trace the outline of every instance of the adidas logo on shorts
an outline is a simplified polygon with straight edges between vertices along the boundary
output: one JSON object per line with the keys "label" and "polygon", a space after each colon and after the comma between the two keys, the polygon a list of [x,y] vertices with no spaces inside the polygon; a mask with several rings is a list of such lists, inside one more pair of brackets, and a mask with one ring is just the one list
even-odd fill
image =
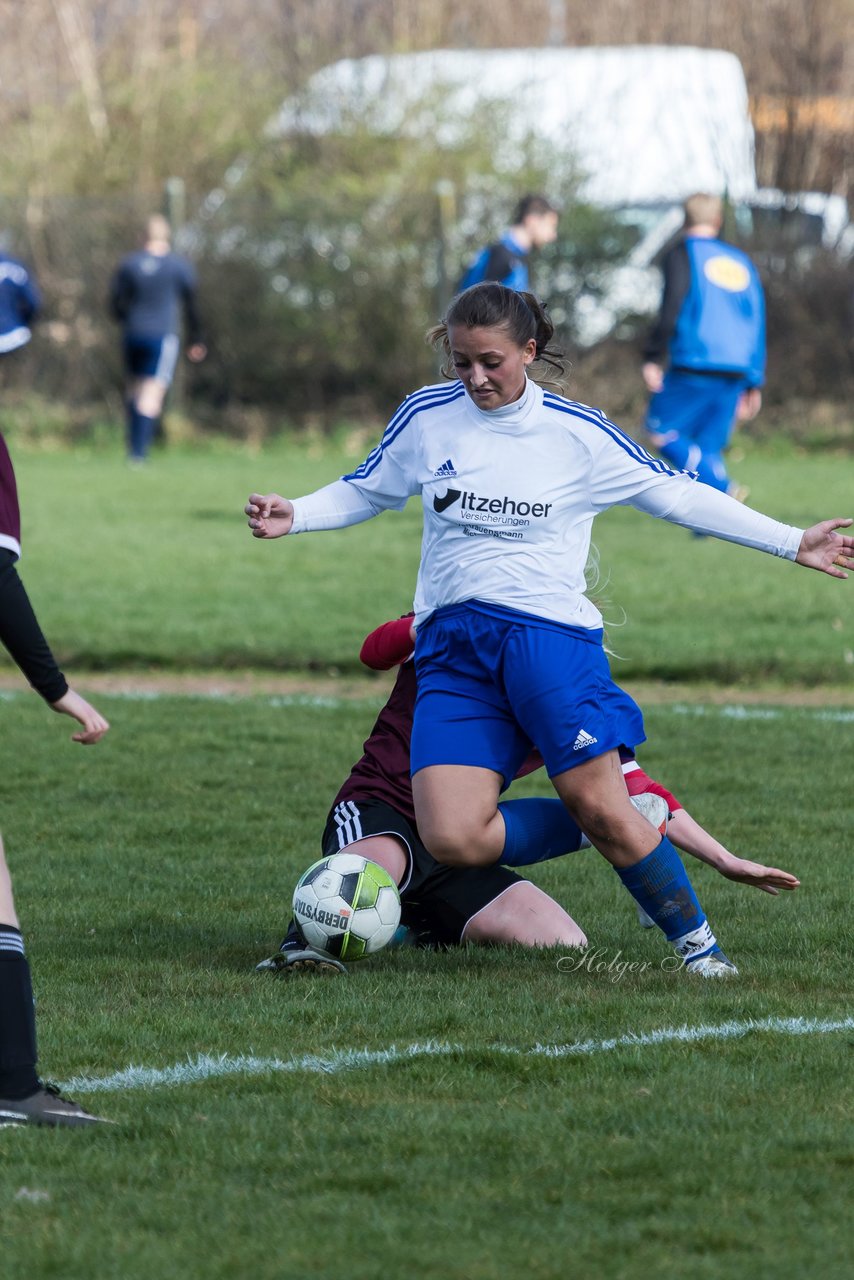
{"label": "adidas logo on shorts", "polygon": [[573,745],[573,750],[576,751],[586,748],[598,742],[598,738],[581,729]]}
{"label": "adidas logo on shorts", "polygon": [[449,458],[439,466],[433,474],[435,478],[456,478],[457,472],[451,459]]}

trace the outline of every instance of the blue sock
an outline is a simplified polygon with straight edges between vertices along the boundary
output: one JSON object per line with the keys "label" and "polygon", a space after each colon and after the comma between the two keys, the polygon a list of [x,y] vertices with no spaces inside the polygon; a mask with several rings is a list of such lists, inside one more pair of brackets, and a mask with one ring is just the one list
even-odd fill
{"label": "blue sock", "polygon": [[142,415],[136,408],[132,406],[129,415],[129,454],[132,459],[141,460],[146,458],[156,430],[157,419]]}
{"label": "blue sock", "polygon": [[698,481],[723,492],[727,492],[730,482],[724,463],[722,455],[718,453],[702,454],[700,460],[696,467]]}
{"label": "blue sock", "polygon": [[695,960],[720,949],[690,882],[678,853],[667,837],[663,837],[659,845],[639,862],[627,868],[615,868],[624,886],[686,961]]}
{"label": "blue sock", "polygon": [[526,798],[501,802],[498,806],[505,822],[505,845],[499,860],[502,865],[516,867],[527,866],[573,852],[582,847],[582,833],[562,802],[555,798]]}
{"label": "blue sock", "polygon": [[125,400],[126,439],[127,451],[129,457],[134,456],[134,451],[137,433],[136,422],[136,412],[133,400],[129,398]]}
{"label": "blue sock", "polygon": [[658,450],[674,469],[696,471],[698,481],[725,492],[730,484],[721,452],[704,453],[696,443],[683,437],[678,437],[672,441],[668,442]]}
{"label": "blue sock", "polygon": [[695,469],[695,459],[691,458],[692,451],[695,447],[692,441],[685,437],[678,435],[657,448],[658,452],[675,470]]}

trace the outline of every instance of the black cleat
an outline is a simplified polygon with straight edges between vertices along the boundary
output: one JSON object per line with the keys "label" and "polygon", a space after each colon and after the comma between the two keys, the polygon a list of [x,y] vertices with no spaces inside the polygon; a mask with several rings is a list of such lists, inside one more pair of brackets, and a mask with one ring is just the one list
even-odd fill
{"label": "black cleat", "polygon": [[348,973],[345,965],[340,961],[308,946],[294,947],[279,951],[269,958],[261,962],[255,967],[255,971],[261,973],[269,973],[273,976],[286,976],[291,973],[313,972],[327,976],[335,976]]}
{"label": "black cleat", "polygon": [[12,1100],[0,1098],[0,1125],[24,1125],[29,1124],[56,1127],[80,1127],[102,1124],[113,1124],[114,1122],[89,1114],[78,1103],[62,1096],[58,1088],[50,1084],[42,1084],[36,1092],[23,1099]]}

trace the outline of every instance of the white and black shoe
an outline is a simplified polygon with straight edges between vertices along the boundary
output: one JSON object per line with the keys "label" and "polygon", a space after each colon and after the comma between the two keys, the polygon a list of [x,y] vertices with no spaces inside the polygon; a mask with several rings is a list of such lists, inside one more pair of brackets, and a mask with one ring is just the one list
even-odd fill
{"label": "white and black shoe", "polygon": [[738,976],[738,969],[719,948],[694,960],[687,960],[684,967],[688,972],[705,978],[726,979]]}
{"label": "white and black shoe", "polygon": [[58,1088],[51,1084],[42,1084],[34,1093],[23,1099],[0,1099],[0,1125],[36,1125],[54,1127],[85,1127],[95,1125],[110,1125],[115,1122],[90,1114],[79,1104],[70,1099],[63,1097]]}
{"label": "white and black shoe", "polygon": [[336,976],[340,974],[347,974],[346,966],[340,961],[308,946],[300,946],[278,951],[272,956],[256,965],[255,972],[268,973],[274,976],[286,976],[292,973],[305,973],[312,972],[327,976]]}

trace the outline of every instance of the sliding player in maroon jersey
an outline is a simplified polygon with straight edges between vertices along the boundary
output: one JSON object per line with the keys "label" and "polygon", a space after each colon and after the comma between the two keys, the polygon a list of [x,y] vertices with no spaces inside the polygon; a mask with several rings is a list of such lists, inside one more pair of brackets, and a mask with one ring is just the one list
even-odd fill
{"label": "sliding player in maroon jersey", "polygon": [[[409,746],[416,691],[412,614],[383,624],[366,638],[359,657],[368,666],[379,671],[399,667],[394,687],[364,746],[364,753],[335,797],[322,839],[323,857],[357,845],[359,854],[383,865],[401,887],[402,923],[418,937],[433,945],[508,943],[584,946],[587,938],[552,898],[510,870],[573,852],[590,844],[559,800],[551,797],[500,801],[507,837],[501,863],[485,868],[456,868],[437,863],[423,846],[416,828],[409,770]],[[623,748],[621,758],[626,785],[634,804],[656,827],[663,827],[670,813],[668,836],[681,848],[713,866],[725,877],[755,886],[771,894],[798,887],[798,879],[785,872],[736,857],[704,830],[666,789],[643,772],[631,749]],[[307,947],[292,923],[278,953],[258,966],[258,970],[279,973],[309,969],[344,972],[344,964]],[[539,768],[543,761],[533,749],[519,776]]]}

